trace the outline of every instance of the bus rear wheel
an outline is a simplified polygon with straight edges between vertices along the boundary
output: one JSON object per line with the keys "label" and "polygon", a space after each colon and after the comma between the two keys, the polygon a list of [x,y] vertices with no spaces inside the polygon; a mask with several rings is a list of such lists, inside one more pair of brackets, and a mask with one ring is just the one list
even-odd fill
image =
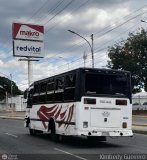
{"label": "bus rear wheel", "polygon": [[31,136],[35,136],[36,134],[36,130],[31,128],[30,123],[28,124],[29,130],[29,132]]}
{"label": "bus rear wheel", "polygon": [[58,136],[56,134],[55,123],[53,119],[52,118],[49,122],[49,125],[48,129],[50,132],[51,139],[54,141],[57,141],[58,137],[57,139]]}
{"label": "bus rear wheel", "polygon": [[35,136],[36,134],[36,130],[32,129],[29,128],[29,132],[31,136]]}

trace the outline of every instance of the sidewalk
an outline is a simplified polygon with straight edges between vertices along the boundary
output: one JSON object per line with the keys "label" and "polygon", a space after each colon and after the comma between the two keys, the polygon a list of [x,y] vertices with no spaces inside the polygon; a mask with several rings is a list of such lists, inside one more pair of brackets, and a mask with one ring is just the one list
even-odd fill
{"label": "sidewalk", "polygon": [[145,119],[145,121],[139,122],[132,122],[133,124],[132,125],[132,129],[134,133],[140,133],[147,134],[147,115],[133,115],[133,118],[139,118],[143,119],[141,118]]}
{"label": "sidewalk", "polygon": [[138,133],[147,134],[147,125],[145,126],[140,126],[142,125],[138,126],[140,125],[134,125],[133,123],[132,129],[134,133]]}
{"label": "sidewalk", "polygon": [[[25,116],[25,112],[0,112],[0,118],[5,119],[13,119],[20,120],[24,120]],[[132,129],[134,133],[140,133],[147,134],[147,123],[139,124],[141,123],[137,123],[132,125]],[[142,118],[142,116],[136,116],[141,118]],[[143,115],[144,118],[147,118],[147,116],[144,117]]]}
{"label": "sidewalk", "polygon": [[0,112],[0,118],[7,119],[11,119],[24,120],[25,116],[25,112]]}

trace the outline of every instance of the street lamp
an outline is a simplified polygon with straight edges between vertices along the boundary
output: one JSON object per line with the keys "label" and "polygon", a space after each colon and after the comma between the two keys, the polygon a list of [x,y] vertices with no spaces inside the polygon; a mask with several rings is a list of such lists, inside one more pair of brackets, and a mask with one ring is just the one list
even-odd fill
{"label": "street lamp", "polygon": [[142,20],[140,21],[146,23],[147,23],[146,21]]}
{"label": "street lamp", "polygon": [[92,61],[92,68],[94,68],[94,57],[93,44],[93,34],[91,35],[91,39],[92,41],[90,45],[90,42],[88,40],[79,34],[71,30],[67,30],[70,32],[77,35],[83,39],[87,42],[89,46],[91,51]]}

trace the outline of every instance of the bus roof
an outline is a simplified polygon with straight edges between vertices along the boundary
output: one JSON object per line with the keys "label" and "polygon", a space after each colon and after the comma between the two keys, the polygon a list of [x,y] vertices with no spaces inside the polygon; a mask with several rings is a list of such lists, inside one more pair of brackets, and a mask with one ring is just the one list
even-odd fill
{"label": "bus roof", "polygon": [[35,85],[35,83],[39,83],[43,82],[48,81],[49,78],[52,78],[65,75],[73,73],[79,71],[84,71],[96,73],[98,72],[101,73],[99,72],[106,74],[110,73],[117,74],[124,74],[122,73],[126,74],[130,74],[130,72],[129,71],[119,70],[110,69],[98,68],[86,68],[88,67],[84,68],[83,67],[75,69],[65,72],[55,75],[42,79],[34,82]]}

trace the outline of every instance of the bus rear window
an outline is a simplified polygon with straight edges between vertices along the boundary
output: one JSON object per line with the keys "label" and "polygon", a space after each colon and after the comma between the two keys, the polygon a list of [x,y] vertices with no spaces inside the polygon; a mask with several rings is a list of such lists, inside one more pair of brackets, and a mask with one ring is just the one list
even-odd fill
{"label": "bus rear window", "polygon": [[127,76],[125,75],[113,75],[97,74],[92,74],[88,73],[90,74],[86,74],[85,85],[85,92],[88,94],[96,94],[113,95],[117,95],[119,96],[123,95],[123,96],[127,95],[128,90],[127,86]]}

